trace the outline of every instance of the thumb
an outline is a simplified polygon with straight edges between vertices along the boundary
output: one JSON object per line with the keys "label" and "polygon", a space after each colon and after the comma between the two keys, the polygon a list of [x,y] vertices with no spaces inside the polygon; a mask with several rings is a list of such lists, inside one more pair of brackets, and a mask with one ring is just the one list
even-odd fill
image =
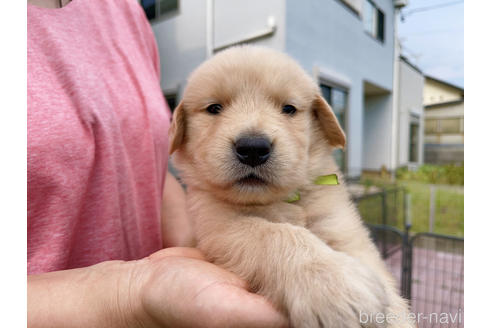
{"label": "thumb", "polygon": [[220,309],[219,313],[223,314],[222,319],[225,321],[217,326],[225,326],[233,328],[272,328],[289,327],[288,319],[281,313],[269,302],[263,297],[257,294],[252,293],[240,288],[235,289],[229,289],[227,297],[220,298],[223,300],[227,299],[227,301],[222,301],[217,305]]}

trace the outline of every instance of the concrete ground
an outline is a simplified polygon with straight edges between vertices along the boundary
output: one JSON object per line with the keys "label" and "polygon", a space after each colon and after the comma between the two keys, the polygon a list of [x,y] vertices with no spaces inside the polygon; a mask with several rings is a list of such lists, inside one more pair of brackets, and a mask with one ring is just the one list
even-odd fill
{"label": "concrete ground", "polygon": [[[413,247],[412,275],[412,285],[411,298],[412,312],[420,316],[419,328],[436,327],[464,327],[464,314],[463,310],[464,290],[464,260],[462,248],[454,249],[452,251]],[[395,277],[395,279],[400,283],[401,269],[401,250],[395,252],[385,260],[388,267]]]}

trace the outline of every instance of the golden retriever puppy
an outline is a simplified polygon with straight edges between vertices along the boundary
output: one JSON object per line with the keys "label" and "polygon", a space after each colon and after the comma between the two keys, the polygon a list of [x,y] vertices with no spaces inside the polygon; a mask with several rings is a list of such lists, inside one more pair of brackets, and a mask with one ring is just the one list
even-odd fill
{"label": "golden retriever puppy", "polygon": [[[188,188],[188,207],[194,222],[197,245],[211,261],[233,272],[248,281],[251,289],[267,298],[288,316],[293,327],[412,327],[406,322],[387,323],[394,317],[408,315],[407,304],[398,294],[394,283],[347,193],[342,177],[331,155],[334,148],[345,146],[345,136],[331,108],[321,96],[317,85],[294,60],[273,50],[250,45],[225,50],[204,63],[191,74],[183,99],[175,110],[171,130],[170,150]],[[318,178],[338,174],[340,185],[327,185],[315,183]]]}

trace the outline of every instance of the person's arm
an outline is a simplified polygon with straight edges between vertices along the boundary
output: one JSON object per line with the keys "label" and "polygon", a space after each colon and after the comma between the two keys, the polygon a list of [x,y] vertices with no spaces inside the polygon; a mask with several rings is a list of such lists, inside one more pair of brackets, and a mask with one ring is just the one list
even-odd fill
{"label": "person's arm", "polygon": [[205,261],[198,250],[190,248],[167,248],[141,260],[128,262],[118,261],[108,261],[90,267],[28,276],[28,328],[110,327],[176,327],[287,327],[287,320],[280,314],[263,297],[248,292],[245,283],[233,274]]}
{"label": "person's arm", "polygon": [[163,242],[163,247],[188,246],[193,246],[193,235],[191,223],[188,217],[186,209],[186,195],[181,185],[171,173],[167,172],[163,193],[163,197],[161,211],[161,227]]}
{"label": "person's arm", "polygon": [[[32,328],[51,327],[126,327],[125,318],[122,314],[127,303],[128,295],[121,295],[128,292],[128,288],[124,289],[119,287],[125,284],[124,280],[130,264],[120,261],[109,261],[85,268],[59,271],[35,275],[28,275],[27,282],[27,297],[28,327]],[[126,299],[121,303],[119,299]]]}

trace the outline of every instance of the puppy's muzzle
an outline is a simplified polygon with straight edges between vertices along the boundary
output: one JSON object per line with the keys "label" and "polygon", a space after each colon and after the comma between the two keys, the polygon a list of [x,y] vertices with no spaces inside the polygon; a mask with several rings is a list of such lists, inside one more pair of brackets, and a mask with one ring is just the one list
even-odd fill
{"label": "puppy's muzzle", "polygon": [[236,155],[240,162],[249,166],[254,167],[262,164],[266,162],[270,156],[272,149],[272,145],[270,141],[265,137],[253,136],[246,136],[240,138],[235,142],[234,149]]}

